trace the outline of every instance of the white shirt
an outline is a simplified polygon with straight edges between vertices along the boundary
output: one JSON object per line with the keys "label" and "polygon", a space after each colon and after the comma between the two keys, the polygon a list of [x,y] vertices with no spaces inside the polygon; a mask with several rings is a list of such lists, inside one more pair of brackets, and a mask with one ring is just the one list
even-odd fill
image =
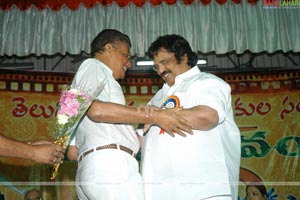
{"label": "white shirt", "polygon": [[240,159],[240,132],[234,121],[231,103],[231,90],[229,85],[219,78],[211,74],[200,72],[199,67],[193,67],[188,71],[176,77],[175,83],[171,88],[166,84],[156,94],[151,100],[149,104],[161,107],[167,98],[173,95],[175,96],[169,102],[168,106],[176,104],[184,108],[190,108],[199,105],[206,105],[216,110],[219,117],[219,121],[218,126],[208,131],[193,130],[193,135],[187,134],[186,138],[177,135],[173,138],[167,134],[159,134],[161,130],[158,126],[153,126],[149,131],[145,137],[142,152],[142,173],[145,183],[145,188],[146,200],[184,200],[182,199],[197,200],[220,195],[232,195],[232,199],[237,199],[238,190]]}
{"label": "white shirt", "polygon": [[[92,148],[99,146],[111,144],[119,144],[127,147],[136,152],[138,151],[139,147],[138,139],[133,126],[125,124],[98,123],[91,121],[86,115],[83,120],[79,125],[76,132],[75,139],[75,143],[79,150],[78,155]],[[93,58],[89,58],[83,62],[76,73],[72,83],[72,87],[79,88],[86,91],[94,91],[98,88],[100,84],[105,84],[104,88],[97,98],[98,99],[105,102],[111,102],[120,104],[125,105],[125,98],[121,87],[119,83],[113,78],[112,74],[112,70],[103,63],[98,60]],[[71,143],[72,145],[74,142],[74,137]]]}

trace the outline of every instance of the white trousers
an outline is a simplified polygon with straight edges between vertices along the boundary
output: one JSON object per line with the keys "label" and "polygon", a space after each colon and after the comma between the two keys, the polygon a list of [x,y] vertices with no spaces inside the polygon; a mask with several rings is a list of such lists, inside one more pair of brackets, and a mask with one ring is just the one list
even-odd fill
{"label": "white trousers", "polygon": [[82,161],[78,163],[78,167],[76,177],[76,190],[78,199],[83,200],[144,200],[144,191],[142,178],[139,172],[138,163],[134,157],[123,151],[115,149],[104,149],[106,150],[101,150],[88,154]]}

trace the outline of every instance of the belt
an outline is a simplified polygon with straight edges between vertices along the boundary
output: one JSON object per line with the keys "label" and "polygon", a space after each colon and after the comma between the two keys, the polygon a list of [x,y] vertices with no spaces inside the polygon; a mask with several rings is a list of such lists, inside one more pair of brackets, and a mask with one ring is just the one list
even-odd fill
{"label": "belt", "polygon": [[117,144],[108,144],[110,145],[99,146],[92,149],[86,151],[79,156],[78,162],[82,161],[83,158],[89,154],[100,150],[107,149],[118,149],[122,151],[126,152],[134,157],[136,157],[136,155],[133,150],[130,149],[124,146]]}

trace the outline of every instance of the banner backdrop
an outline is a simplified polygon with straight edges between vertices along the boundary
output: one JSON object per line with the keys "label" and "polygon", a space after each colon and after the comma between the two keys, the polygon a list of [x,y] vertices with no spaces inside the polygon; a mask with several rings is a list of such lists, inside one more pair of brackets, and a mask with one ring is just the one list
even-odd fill
{"label": "banner backdrop", "polygon": [[[214,73],[231,85],[232,90],[235,119],[241,131],[241,162],[239,192],[239,196],[241,200],[245,198],[245,183],[250,182],[262,181],[266,186],[268,193],[268,199],[277,199],[300,200],[300,169],[299,165],[300,147],[300,70],[286,70],[273,72],[256,72]],[[74,74],[61,73],[0,70],[0,134],[24,142],[42,139],[52,140],[51,134],[53,130],[55,115],[61,87],[65,84],[70,84]],[[54,181],[50,181],[49,166],[37,164],[27,160],[4,157],[0,157],[0,193],[7,199],[21,200],[26,190],[36,188],[44,192],[44,199],[67,200],[76,198],[74,183],[76,168],[76,162],[65,161],[60,167],[58,176]],[[124,91],[128,105],[135,106],[146,103],[162,85],[162,80],[154,74],[128,74],[126,79],[120,82]]]}

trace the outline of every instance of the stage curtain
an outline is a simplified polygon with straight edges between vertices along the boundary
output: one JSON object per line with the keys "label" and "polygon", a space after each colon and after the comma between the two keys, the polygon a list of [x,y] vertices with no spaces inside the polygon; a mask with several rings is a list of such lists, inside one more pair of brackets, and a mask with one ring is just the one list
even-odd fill
{"label": "stage curtain", "polygon": [[[40,1],[32,0],[4,0],[0,1],[0,9],[7,10],[8,10],[13,6],[11,5],[15,5],[21,10],[25,10],[33,6],[40,10],[44,9],[47,7],[51,8],[53,10],[58,10],[62,8],[60,7],[66,6],[72,10],[76,10],[82,3],[86,8],[90,8],[94,6],[98,3],[105,6],[109,5],[113,2],[116,2],[119,6],[124,7],[131,3],[139,7],[143,6],[146,2],[150,2],[153,5],[159,5],[164,2],[170,5],[176,4],[176,0],[54,0],[56,1],[50,0],[38,0]],[[184,4],[188,5],[194,2],[194,0],[181,0]],[[214,0],[221,5],[227,2],[227,0]],[[204,4],[208,4],[212,1],[208,0],[199,0]],[[259,0],[247,0],[248,2],[249,3],[254,4]],[[232,0],[232,2],[236,3],[240,3],[242,1],[240,0]]]}
{"label": "stage curtain", "polygon": [[159,6],[154,6],[148,2],[141,7],[137,7],[132,3],[125,7],[121,7],[113,0],[109,7],[98,4],[88,9],[82,5],[75,11],[63,6],[58,12],[48,8],[40,10],[33,7],[21,12],[15,4],[9,11],[0,10],[0,55],[14,55],[23,56],[31,54],[41,55],[45,54],[50,55],[58,53],[65,54],[77,54],[83,51],[89,52],[89,46],[93,38],[104,28],[115,28],[128,34],[132,40],[133,45],[131,53],[140,56],[144,55],[151,42],[160,35],[173,33],[182,35],[190,41],[193,50],[205,53],[212,52],[219,54],[230,52],[242,53],[248,50],[256,53],[261,51],[274,52],[278,50],[300,52],[300,12],[296,9],[265,9],[261,0],[255,6],[244,1],[238,4],[230,2],[221,5],[212,0],[209,6],[195,0],[191,5],[186,5],[181,0],[170,6],[163,1]]}

